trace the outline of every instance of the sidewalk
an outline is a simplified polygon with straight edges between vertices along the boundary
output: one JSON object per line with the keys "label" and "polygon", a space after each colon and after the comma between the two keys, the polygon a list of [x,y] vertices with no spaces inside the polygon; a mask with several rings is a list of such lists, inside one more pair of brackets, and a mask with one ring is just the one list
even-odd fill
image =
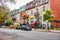
{"label": "sidewalk", "polygon": [[[36,29],[36,30],[36,31],[45,32],[49,32],[60,33],[60,31],[58,30],[48,30],[50,31],[41,29]],[[35,29],[32,29],[34,32]]]}

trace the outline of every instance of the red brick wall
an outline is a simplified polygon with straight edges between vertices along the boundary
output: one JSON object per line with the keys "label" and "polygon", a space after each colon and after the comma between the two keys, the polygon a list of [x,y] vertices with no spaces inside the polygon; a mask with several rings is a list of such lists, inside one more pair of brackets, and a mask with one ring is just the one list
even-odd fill
{"label": "red brick wall", "polygon": [[50,0],[50,7],[55,17],[54,19],[60,20],[60,0]]}
{"label": "red brick wall", "polygon": [[[50,0],[50,8],[52,11],[53,16],[54,14],[54,20],[60,20],[60,0]],[[57,23],[57,26],[60,27],[60,23]],[[56,24],[55,23],[55,25],[56,25]]]}
{"label": "red brick wall", "polygon": [[20,13],[20,23],[23,24],[24,23],[24,19],[22,18],[25,14],[26,16],[26,13],[24,11]]}

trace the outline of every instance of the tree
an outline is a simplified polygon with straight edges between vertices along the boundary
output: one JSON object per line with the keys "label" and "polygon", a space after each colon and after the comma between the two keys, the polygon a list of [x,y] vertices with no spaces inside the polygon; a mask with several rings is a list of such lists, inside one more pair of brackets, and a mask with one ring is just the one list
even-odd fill
{"label": "tree", "polygon": [[3,11],[2,13],[3,8],[4,7],[0,6],[0,26],[2,24],[3,20]]}
{"label": "tree", "polygon": [[52,14],[51,10],[46,10],[44,16],[43,14],[43,19],[44,21],[48,20],[50,23],[50,19],[52,21],[53,16],[50,14]]}
{"label": "tree", "polygon": [[[47,21],[47,24],[48,26],[48,22],[50,22],[51,22],[53,18],[51,10],[48,10],[48,8],[45,12],[45,14],[43,16],[43,20],[46,21]],[[47,25],[48,30],[49,30],[49,28]]]}
{"label": "tree", "polygon": [[5,7],[4,6],[0,6],[0,25],[6,21],[4,20],[8,20],[10,16],[10,13],[7,9],[7,12],[3,10],[5,10]]}
{"label": "tree", "polygon": [[0,11],[0,23],[1,25],[3,21],[2,18],[3,20],[3,16]]}

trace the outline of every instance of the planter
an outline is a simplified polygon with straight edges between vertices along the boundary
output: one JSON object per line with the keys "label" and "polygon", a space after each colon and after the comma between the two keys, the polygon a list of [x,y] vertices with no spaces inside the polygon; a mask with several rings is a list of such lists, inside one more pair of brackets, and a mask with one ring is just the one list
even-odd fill
{"label": "planter", "polygon": [[10,25],[10,29],[16,29],[16,26],[14,25]]}

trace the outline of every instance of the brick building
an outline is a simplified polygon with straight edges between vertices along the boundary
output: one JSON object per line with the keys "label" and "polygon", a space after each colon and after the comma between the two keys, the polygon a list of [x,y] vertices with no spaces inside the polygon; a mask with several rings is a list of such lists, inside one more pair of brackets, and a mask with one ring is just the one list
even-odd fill
{"label": "brick building", "polygon": [[58,20],[60,20],[60,0],[50,0],[50,9],[51,9],[53,14],[55,18],[53,19]]}
{"label": "brick building", "polygon": [[20,23],[23,24],[24,23],[24,19],[22,18],[26,15],[25,11],[22,11],[20,14]]}
{"label": "brick building", "polygon": [[[53,21],[54,20],[60,21],[60,0],[50,0],[50,8],[52,11],[52,13],[54,17]],[[60,27],[60,22],[54,22],[53,25],[54,23],[55,27]]]}

